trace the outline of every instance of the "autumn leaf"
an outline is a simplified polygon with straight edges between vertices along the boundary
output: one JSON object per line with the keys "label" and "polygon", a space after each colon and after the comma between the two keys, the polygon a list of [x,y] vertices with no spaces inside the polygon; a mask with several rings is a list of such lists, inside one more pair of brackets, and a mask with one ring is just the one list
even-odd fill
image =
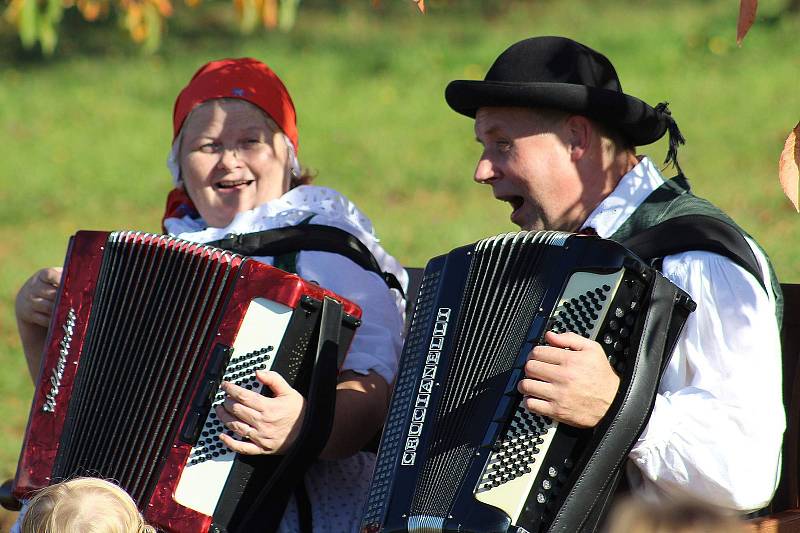
{"label": "autumn leaf", "polygon": [[779,177],[781,185],[786,195],[795,207],[796,211],[800,212],[800,205],[798,202],[798,184],[800,181],[800,121],[794,128],[786,140],[785,145],[780,157],[779,166]]}
{"label": "autumn leaf", "polygon": [[758,0],[740,0],[740,9],[737,27],[737,45],[741,46],[742,43],[745,36],[755,21],[758,4]]}
{"label": "autumn leaf", "polygon": [[261,14],[262,24],[268,28],[274,28],[278,25],[279,9],[278,0],[264,0]]}
{"label": "autumn leaf", "polygon": [[155,6],[160,16],[160,17],[167,18],[173,15],[173,7],[170,0],[152,0],[153,5]]}
{"label": "autumn leaf", "polygon": [[424,0],[414,0],[421,12],[425,13],[425,7]]}

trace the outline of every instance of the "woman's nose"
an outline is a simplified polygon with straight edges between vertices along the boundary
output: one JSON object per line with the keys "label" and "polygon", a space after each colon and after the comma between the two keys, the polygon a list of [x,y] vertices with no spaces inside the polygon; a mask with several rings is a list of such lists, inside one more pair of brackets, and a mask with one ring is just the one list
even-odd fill
{"label": "woman's nose", "polygon": [[218,167],[226,169],[230,169],[237,168],[240,163],[239,151],[235,148],[225,148],[220,152],[220,157],[218,163]]}

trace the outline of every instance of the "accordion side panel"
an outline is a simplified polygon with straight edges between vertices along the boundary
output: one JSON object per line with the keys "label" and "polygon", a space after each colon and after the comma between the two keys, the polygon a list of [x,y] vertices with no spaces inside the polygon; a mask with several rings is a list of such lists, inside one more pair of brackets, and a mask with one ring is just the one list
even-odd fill
{"label": "accordion side panel", "polygon": [[77,371],[79,355],[88,325],[96,279],[108,233],[83,231],[76,234],[71,241],[69,259],[81,256],[91,258],[94,268],[84,268],[78,265],[76,260],[68,260],[64,266],[62,287],[70,286],[59,291],[54,315],[47,337],[45,353],[37,383],[36,392],[32,402],[31,411],[15,480],[14,494],[19,500],[26,497],[32,491],[50,484],[50,477],[43,474],[52,471],[59,445],[59,436],[65,420],[67,403]]}
{"label": "accordion side panel", "polygon": [[[214,408],[224,401],[224,391],[218,387],[214,392],[212,407],[203,423],[200,438],[191,450],[187,465],[183,470],[175,491],[174,499],[179,504],[209,516],[213,514],[236,455],[219,440],[219,434],[223,432],[234,437],[232,432],[224,428],[217,418]],[[255,378],[255,370],[270,370],[274,361],[275,347],[279,345],[288,325],[293,310],[289,307],[259,297],[250,303],[233,346],[233,353],[222,379],[260,393],[263,387]]]}
{"label": "accordion side panel", "polygon": [[[239,338],[243,325],[247,331],[255,328],[244,335],[266,333],[264,326],[244,324],[246,314],[256,300],[261,310],[255,311],[254,322],[258,321],[258,314],[276,314],[280,324],[270,327],[269,337],[291,328],[291,312],[300,306],[304,297],[320,301],[327,295],[343,302],[345,311],[354,319],[361,318],[361,308],[325,289],[305,281],[297,276],[250,260],[244,263],[236,278],[247,280],[237,284],[227,303],[227,313],[222,317],[216,337],[215,350],[225,354],[223,368],[232,361],[234,365],[261,364],[263,362],[278,363],[274,357],[281,344],[280,340],[263,343]],[[147,520],[168,531],[207,531],[213,522],[212,514],[216,514],[212,502],[218,504],[225,494],[215,493],[221,483],[214,480],[209,487],[205,483],[191,488],[188,480],[195,475],[192,471],[183,487],[182,477],[187,466],[190,470],[194,448],[196,458],[210,455],[195,446],[197,440],[209,437],[201,435],[206,423],[214,422],[213,410],[208,406],[187,412],[180,424],[183,433],[188,426],[195,425],[198,429],[194,439],[175,438],[154,490],[144,513]],[[212,476],[221,476],[223,471],[231,472],[232,464],[220,466],[216,463],[227,462],[227,456],[236,461],[235,454],[219,454],[226,457],[226,462],[212,455],[221,449],[210,450]],[[214,399],[201,389],[203,380],[200,381],[191,396],[208,400],[208,405],[217,400],[219,380],[214,381]],[[202,371],[207,375],[214,364],[214,357]],[[197,495],[197,491],[206,491],[210,493],[203,497]],[[242,378],[233,367],[227,371]],[[243,355],[236,350],[248,350]],[[189,417],[198,416],[194,423]]]}
{"label": "accordion side panel", "polygon": [[603,421],[594,435],[572,485],[564,488],[569,489],[564,501],[559,507],[547,531],[552,532],[570,533],[574,531],[594,531],[603,515],[614,472],[621,466],[647,422],[654,403],[664,357],[670,355],[667,351],[672,343],[669,334],[671,321],[682,322],[687,316],[680,312],[676,313],[676,308],[693,309],[694,304],[686,294],[657,272],[650,272],[651,281],[642,297],[644,305],[638,311],[639,317],[634,327],[626,371],[623,375],[619,393],[609,410],[612,415]]}

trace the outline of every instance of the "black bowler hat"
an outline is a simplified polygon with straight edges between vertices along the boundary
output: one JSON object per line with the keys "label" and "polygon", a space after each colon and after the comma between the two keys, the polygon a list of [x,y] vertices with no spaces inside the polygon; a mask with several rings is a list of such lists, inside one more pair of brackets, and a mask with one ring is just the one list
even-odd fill
{"label": "black bowler hat", "polygon": [[637,98],[624,93],[613,65],[605,56],[586,46],[564,37],[542,36],[527,39],[514,44],[507,49],[496,59],[483,80],[455,80],[447,85],[445,97],[450,107],[459,113],[474,118],[478,108],[487,106],[538,107],[557,109],[586,116],[615,129],[635,146],[653,143],[670,130],[670,152],[668,159],[674,159],[678,143],[682,144],[683,140],[665,102],[654,107]]}

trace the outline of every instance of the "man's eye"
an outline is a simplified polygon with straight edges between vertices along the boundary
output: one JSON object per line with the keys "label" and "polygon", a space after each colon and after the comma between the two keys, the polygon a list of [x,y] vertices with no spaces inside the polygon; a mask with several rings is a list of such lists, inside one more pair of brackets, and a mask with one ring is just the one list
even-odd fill
{"label": "man's eye", "polygon": [[496,145],[499,151],[504,152],[508,152],[511,148],[511,144],[509,141],[501,140],[496,142]]}

